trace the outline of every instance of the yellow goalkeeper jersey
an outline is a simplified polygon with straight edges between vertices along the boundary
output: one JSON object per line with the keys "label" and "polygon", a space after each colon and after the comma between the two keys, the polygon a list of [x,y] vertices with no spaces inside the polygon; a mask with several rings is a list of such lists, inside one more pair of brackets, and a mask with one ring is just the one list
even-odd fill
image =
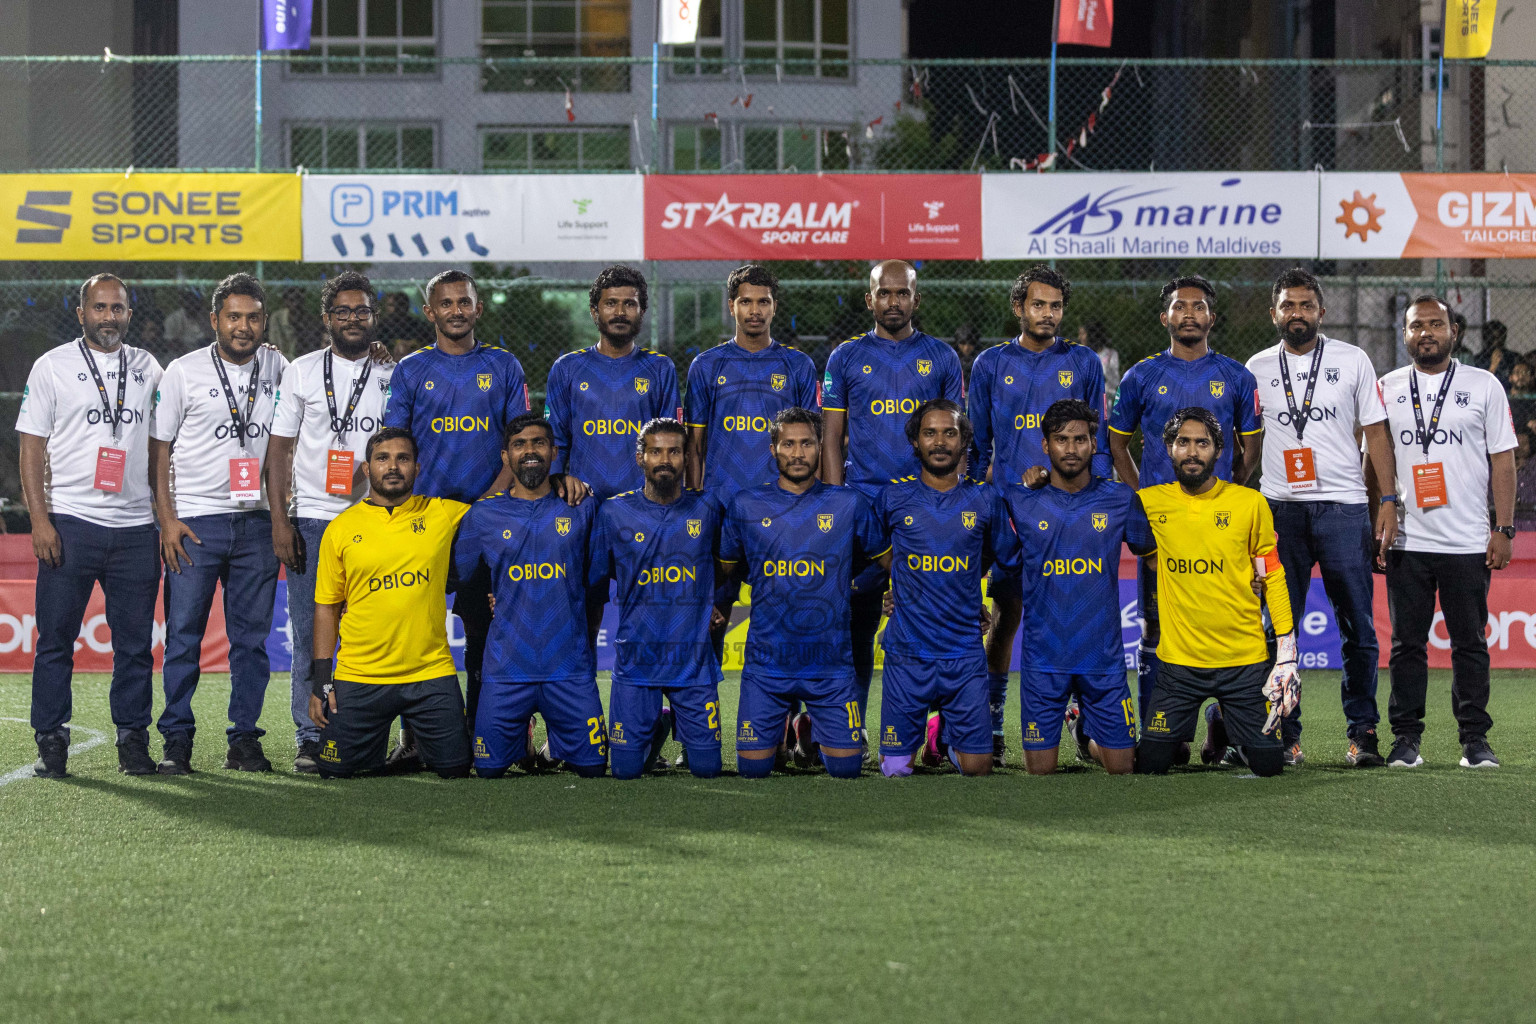
{"label": "yellow goalkeeper jersey", "polygon": [[1265,594],[1274,629],[1282,635],[1292,630],[1293,622],[1284,573],[1278,557],[1272,515],[1266,499],[1257,490],[1219,480],[1208,492],[1188,495],[1178,483],[1154,486],[1138,491],[1157,542],[1157,601],[1161,633],[1156,655],[1163,661],[1196,668],[1217,668],[1258,664],[1268,658],[1260,601],[1251,588],[1256,557],[1265,560]]}

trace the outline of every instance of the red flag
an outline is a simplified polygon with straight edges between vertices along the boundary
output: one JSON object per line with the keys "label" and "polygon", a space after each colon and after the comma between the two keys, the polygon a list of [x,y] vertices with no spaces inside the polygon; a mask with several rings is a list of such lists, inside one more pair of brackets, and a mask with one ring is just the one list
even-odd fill
{"label": "red flag", "polygon": [[1062,44],[1072,44],[1110,48],[1112,38],[1113,0],[1060,0],[1060,12],[1057,41]]}

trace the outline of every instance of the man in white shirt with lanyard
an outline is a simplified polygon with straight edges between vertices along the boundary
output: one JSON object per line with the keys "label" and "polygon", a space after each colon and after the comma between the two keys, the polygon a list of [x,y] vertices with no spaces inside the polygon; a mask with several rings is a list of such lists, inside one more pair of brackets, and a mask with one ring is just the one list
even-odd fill
{"label": "man in white shirt with lanyard", "polygon": [[17,419],[22,487],[32,519],[32,544],[38,563],[35,604],[38,636],[33,669],[31,720],[40,756],[34,770],[38,777],[61,778],[67,773],[74,648],[94,585],[101,583],[114,654],[110,696],[120,771],[133,775],[153,774],[156,765],[148,752],[148,729],[151,719],[153,614],[160,573],[159,548],[151,505],[146,456],[150,406],[163,372],[152,354],[122,343],[133,316],[127,288],[118,277],[101,273],[82,283],[77,314],[83,337],[49,350],[32,366]]}
{"label": "man in white shirt with lanyard", "polygon": [[[1376,699],[1379,651],[1372,615],[1374,588],[1371,565],[1378,537],[1389,548],[1396,535],[1395,505],[1382,502],[1373,526],[1357,436],[1363,431],[1377,479],[1392,491],[1392,451],[1371,359],[1358,347],[1318,333],[1324,310],[1323,290],[1313,275],[1300,267],[1281,272],[1273,287],[1270,314],[1280,336],[1279,343],[1254,355],[1246,365],[1255,378],[1267,438],[1278,439],[1264,447],[1261,489],[1271,508],[1294,617],[1302,622],[1313,565],[1317,566],[1338,624],[1342,649],[1341,697],[1347,722],[1346,763],[1361,767],[1382,766],[1376,731],[1379,716]],[[1302,763],[1300,705],[1280,725],[1286,763]]]}
{"label": "man in white shirt with lanyard", "polygon": [[191,703],[197,686],[202,645],[216,585],[222,582],[231,679],[229,746],[224,768],[270,772],[257,725],[270,675],[266,641],[270,630],[278,572],[267,502],[263,496],[261,464],[265,456],[279,388],[289,363],[277,350],[261,344],[266,322],[266,299],[261,283],[246,273],[225,277],[213,292],[211,318],[216,342],[172,361],[164,376],[152,416],[149,465],[166,575],[166,643],[163,674],[166,704],[157,724],[166,744],[158,770],[164,774],[189,774],[195,724]]}
{"label": "man in white shirt with lanyard", "polygon": [[278,558],[287,568],[287,598],[292,649],[291,704],[297,747],[294,771],[309,774],[319,773],[320,732],[307,713],[311,689],[315,575],[321,538],[328,524],[368,492],[364,453],[369,438],[381,428],[394,363],[378,361],[369,354],[377,332],[373,285],[365,275],[351,270],[329,278],[321,290],[322,323],[328,346],[296,359],[286,372],[279,394],[265,468],[267,489],[272,508],[272,542]]}
{"label": "man in white shirt with lanyard", "polygon": [[[1452,650],[1452,708],[1458,724],[1462,767],[1495,768],[1500,764],[1487,742],[1490,660],[1485,639],[1490,571],[1504,569],[1511,559],[1516,481],[1514,453],[1517,444],[1506,394],[1494,374],[1450,359],[1456,338],[1452,311],[1443,299],[1429,295],[1417,297],[1406,309],[1404,343],[1414,363],[1383,376],[1379,384],[1394,447],[1399,521],[1395,542],[1385,556],[1388,602],[1392,625],[1390,723],[1396,739],[1387,763],[1395,768],[1423,765],[1420,749],[1427,690],[1427,642],[1438,596]],[[1492,529],[1487,508],[1491,483],[1494,512]]]}

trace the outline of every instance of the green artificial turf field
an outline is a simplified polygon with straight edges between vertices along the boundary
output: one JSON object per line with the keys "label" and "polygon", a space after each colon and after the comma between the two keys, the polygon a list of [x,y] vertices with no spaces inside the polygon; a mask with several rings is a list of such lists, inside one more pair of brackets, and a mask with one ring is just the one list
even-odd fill
{"label": "green artificial turf field", "polygon": [[[95,729],[109,740],[73,758],[64,783],[23,778],[0,786],[0,1022],[471,1022],[1004,1021],[1492,1021],[1532,1019],[1536,938],[1536,675],[1495,673],[1492,741],[1506,767],[1478,774],[1458,768],[1446,673],[1434,675],[1425,769],[1361,771],[1345,768],[1336,678],[1309,673],[1305,767],[1262,782],[1232,770],[1188,770],[1166,778],[1115,778],[1077,767],[1042,780],[1013,769],[979,781],[950,774],[838,782],[821,775],[700,781],[679,772],[625,784],[556,775],[445,782],[426,776],[327,783],[281,771],[265,777],[222,771],[224,677],[205,678],[196,706],[204,725],[191,777],[130,779],[116,774],[103,677],[76,681],[77,744]],[[32,760],[26,677],[0,677],[0,778]],[[293,756],[284,674],[268,692],[267,752],[285,770]],[[727,721],[734,721],[735,679],[722,686]]]}

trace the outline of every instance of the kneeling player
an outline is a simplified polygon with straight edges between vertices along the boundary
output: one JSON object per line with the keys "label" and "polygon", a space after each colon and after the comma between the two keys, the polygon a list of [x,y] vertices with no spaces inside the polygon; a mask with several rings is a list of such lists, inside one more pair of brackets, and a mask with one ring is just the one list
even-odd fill
{"label": "kneeling player", "polygon": [[1097,413],[1082,400],[1060,400],[1049,406],[1042,419],[1043,448],[1050,467],[1047,485],[1035,491],[1016,483],[1003,492],[1020,543],[1024,602],[1021,671],[1021,717],[1026,769],[1032,774],[1049,774],[1057,768],[1062,721],[1070,699],[1076,695],[1080,712],[1078,727],[1086,740],[1078,748],[1115,775],[1131,772],[1136,738],[1134,701],[1128,685],[1121,644],[1118,572],[1122,542],[1138,555],[1151,554],[1155,544],[1140,501],[1130,487],[1092,474]]}
{"label": "kneeling player", "polygon": [[741,491],[733,498],[722,531],[720,558],[725,573],[744,561],[752,591],[752,620],[741,683],[737,740],[738,772],[745,777],[764,777],[771,773],[791,706],[798,700],[808,705],[813,735],[829,774],[838,777],[858,777],[862,762],[863,722],[851,651],[849,586],[855,555],[877,560],[888,548],[871,507],[855,489],[821,483],[815,476],[821,458],[822,422],[818,412],[795,407],[777,413],[769,433],[779,475],[777,481]]}
{"label": "kneeling player", "polygon": [[924,745],[929,709],[941,712],[944,739],[957,766],[966,776],[991,774],[993,747],[986,654],[975,611],[981,604],[981,577],[994,559],[1008,572],[1017,569],[1018,542],[996,489],[960,477],[960,467],[973,440],[972,426],[955,402],[941,398],[921,404],[907,421],[906,434],[922,467],[921,474],[889,483],[877,498],[876,515],[891,538],[892,549],[880,561],[891,570],[895,608],[885,632],[880,725],[881,769],[887,777],[911,775],[915,753]]}
{"label": "kneeling player", "polygon": [[416,445],[408,430],[386,427],[370,439],[364,452],[371,496],[338,515],[325,529],[318,554],[313,652],[314,671],[308,715],[321,730],[318,769],[323,777],[342,777],[383,768],[391,723],[399,716],[414,731],[423,761],[443,778],[469,775],[470,755],[458,678],[448,644],[445,587],[455,529],[470,507],[464,503],[412,494],[417,472]]}
{"label": "kneeling player", "polygon": [[[1269,505],[1258,491],[1212,477],[1224,441],[1220,426],[1209,410],[1190,406],[1172,416],[1162,437],[1176,472],[1176,482],[1146,488],[1139,492],[1157,543],[1157,581],[1162,627],[1156,652],[1162,668],[1149,700],[1137,755],[1137,772],[1166,773],[1180,743],[1192,741],[1201,704],[1216,698],[1229,740],[1257,776],[1274,776],[1284,769],[1278,722],[1299,700],[1292,613]],[[1255,564],[1261,566],[1264,595],[1278,642],[1277,664],[1269,663],[1260,599],[1253,586]]]}
{"label": "kneeling player", "polygon": [[610,740],[613,777],[633,780],[657,757],[668,735],[661,703],[665,695],[692,775],[707,778],[719,775],[722,765],[718,686],[723,676],[712,651],[710,631],[721,510],[714,498],[681,488],[689,442],[685,427],[679,420],[662,418],[649,421],[640,432],[636,457],[645,477],[644,489],[618,494],[602,504],[592,536],[589,586],[615,579],[620,610],[610,702]]}
{"label": "kneeling player", "polygon": [[495,601],[474,728],[474,764],[480,777],[499,777],[528,754],[529,718],[538,712],[547,724],[549,752],[584,777],[602,776],[606,768],[606,726],[595,678],[595,663],[587,632],[586,587],[589,542],[597,503],[589,498],[572,508],[554,493],[548,477],[555,446],[549,422],[530,412],[513,419],[505,429],[503,457],[514,479],[509,491],[479,500],[465,517],[453,553],[459,579],[469,581],[488,570]]}

